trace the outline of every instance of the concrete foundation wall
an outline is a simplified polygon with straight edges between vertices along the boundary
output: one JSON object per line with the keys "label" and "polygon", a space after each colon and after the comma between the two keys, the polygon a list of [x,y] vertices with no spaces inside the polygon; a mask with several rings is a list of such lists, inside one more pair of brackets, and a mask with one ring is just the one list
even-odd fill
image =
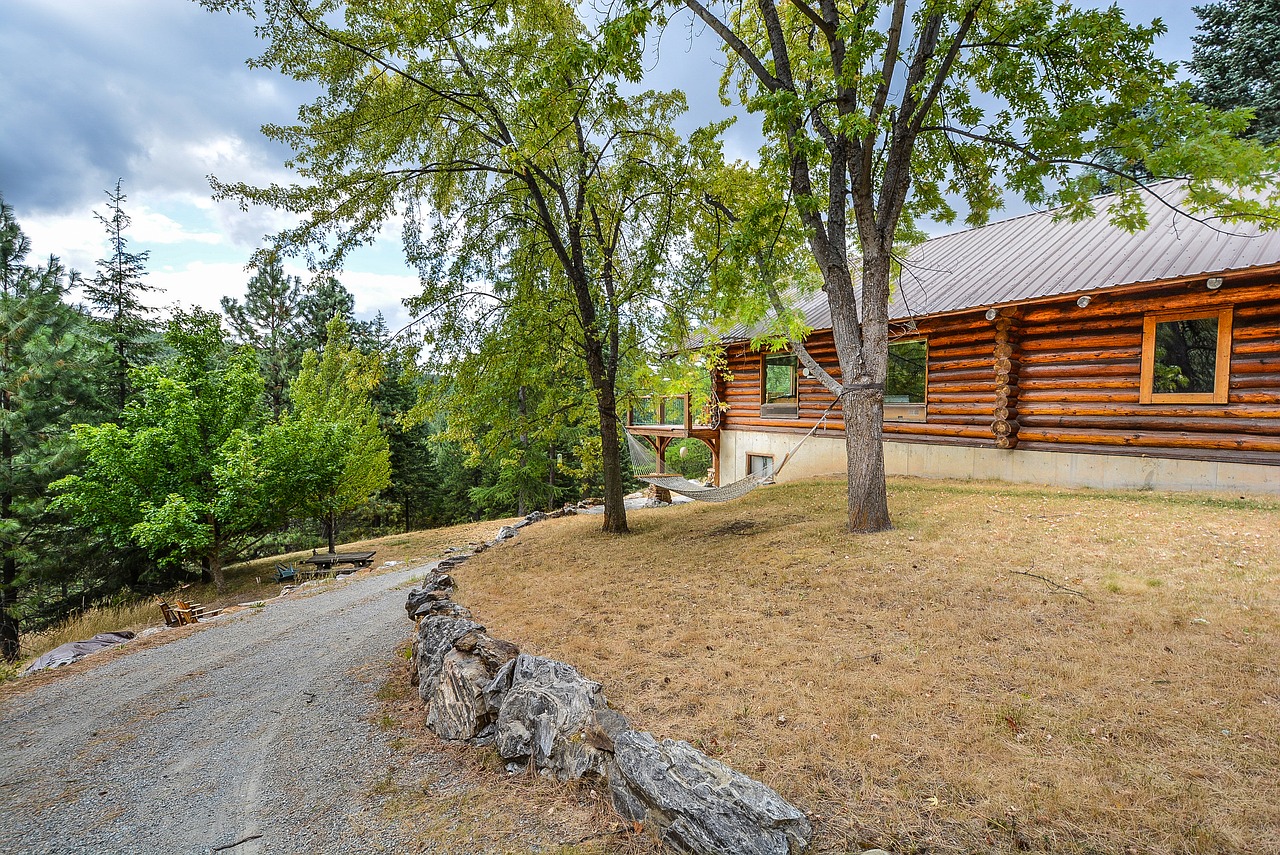
{"label": "concrete foundation wall", "polygon": [[[1216,491],[1249,494],[1280,495],[1280,466],[1102,454],[1009,450],[918,443],[884,442],[886,473],[924,477],[989,480],[1056,486],[1179,491]],[[773,455],[776,466],[798,441],[798,435],[734,430],[721,432],[721,484],[746,476],[748,454]],[[782,482],[845,472],[845,449],[843,437],[809,437],[776,480]]]}

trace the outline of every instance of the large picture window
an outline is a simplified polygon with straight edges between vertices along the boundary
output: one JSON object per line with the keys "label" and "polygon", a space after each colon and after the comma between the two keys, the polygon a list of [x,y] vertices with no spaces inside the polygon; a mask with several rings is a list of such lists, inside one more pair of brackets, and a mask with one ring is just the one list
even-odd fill
{"label": "large picture window", "polygon": [[927,359],[927,342],[923,339],[906,341],[889,344],[884,401],[886,421],[924,421],[926,413]]}
{"label": "large picture window", "polygon": [[763,354],[762,363],[762,415],[798,416],[797,357],[792,353]]}
{"label": "large picture window", "polygon": [[1144,323],[1140,388],[1140,403],[1227,403],[1231,344],[1232,315],[1230,308],[1221,310],[1148,315]]}

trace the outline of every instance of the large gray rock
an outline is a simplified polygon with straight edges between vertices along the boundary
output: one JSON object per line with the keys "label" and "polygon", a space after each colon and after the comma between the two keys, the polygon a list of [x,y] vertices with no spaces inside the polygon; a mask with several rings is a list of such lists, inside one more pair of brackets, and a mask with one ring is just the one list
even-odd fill
{"label": "large gray rock", "polygon": [[415,655],[417,666],[419,697],[428,706],[439,682],[444,658],[451,651],[456,640],[472,631],[484,632],[484,627],[472,620],[441,615],[423,617],[419,625]]}
{"label": "large gray rock", "polygon": [[702,855],[794,855],[805,851],[813,828],[803,813],[766,786],[702,754],[684,741],[663,740],[660,744],[650,734],[627,731],[616,737],[614,761],[609,768],[609,785],[615,808],[625,819],[642,822],[650,833],[675,852]]}
{"label": "large gray rock", "polygon": [[486,736],[496,720],[497,710],[490,706],[484,691],[493,676],[479,656],[451,649],[443,656],[438,680],[428,700],[427,725],[437,736],[447,740],[472,740]]}
{"label": "large gray rock", "polygon": [[443,655],[437,680],[428,700],[427,726],[443,739],[485,741],[492,735],[498,712],[497,706],[490,702],[486,690],[500,669],[519,654],[518,648],[509,642],[491,638],[483,632],[473,629],[455,638],[451,649]]}
{"label": "large gray rock", "polygon": [[499,710],[493,745],[504,759],[530,764],[545,776],[566,780],[603,773],[615,740],[625,732],[626,720],[609,709],[600,685],[581,676],[572,666],[553,660],[522,654],[503,667],[486,691],[488,702]]}

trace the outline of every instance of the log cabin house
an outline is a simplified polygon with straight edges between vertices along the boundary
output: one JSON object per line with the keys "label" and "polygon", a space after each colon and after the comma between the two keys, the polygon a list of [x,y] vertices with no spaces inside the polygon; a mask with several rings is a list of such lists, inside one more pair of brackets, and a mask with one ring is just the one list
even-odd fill
{"label": "log cabin house", "polygon": [[[1061,485],[1280,494],[1280,232],[1259,233],[1254,227],[1197,221],[1176,209],[1184,195],[1180,183],[1164,182],[1146,200],[1149,228],[1134,235],[1108,224],[1104,211],[1115,199],[1097,199],[1099,216],[1081,223],[1055,219],[1053,212],[1035,213],[928,240],[905,259],[891,300],[890,364],[885,396],[885,459],[887,473]],[[712,447],[718,484],[735,480],[786,454],[819,420],[834,398],[799,366],[793,353],[762,353],[750,347],[751,330],[739,327],[724,335],[726,370],[713,380],[717,398],[727,405],[714,424],[699,424],[685,402],[682,425],[635,425],[630,430],[662,448],[678,436],[697,437]],[[779,481],[845,471],[842,422],[837,407],[790,461]],[[812,330],[805,344],[820,364],[839,377],[825,294],[804,297],[799,306]]]}

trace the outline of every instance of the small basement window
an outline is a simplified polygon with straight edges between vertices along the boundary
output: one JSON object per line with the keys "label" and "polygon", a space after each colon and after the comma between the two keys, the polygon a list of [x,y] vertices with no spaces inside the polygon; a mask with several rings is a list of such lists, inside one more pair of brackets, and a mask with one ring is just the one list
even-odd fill
{"label": "small basement window", "polygon": [[1227,308],[1210,312],[1205,311],[1150,315],[1145,318],[1142,350],[1140,403],[1227,403],[1232,333],[1232,311]]}
{"label": "small basement window", "polygon": [[793,417],[798,415],[797,357],[793,353],[764,354],[762,358],[762,387],[761,416],[789,416]]}
{"label": "small basement window", "polygon": [[747,455],[747,475],[757,475],[767,472],[771,473],[773,468],[774,460],[773,455],[751,454]]}
{"label": "small basement window", "polygon": [[924,421],[926,416],[927,360],[927,343],[923,338],[889,344],[884,403],[884,418],[888,421]]}

